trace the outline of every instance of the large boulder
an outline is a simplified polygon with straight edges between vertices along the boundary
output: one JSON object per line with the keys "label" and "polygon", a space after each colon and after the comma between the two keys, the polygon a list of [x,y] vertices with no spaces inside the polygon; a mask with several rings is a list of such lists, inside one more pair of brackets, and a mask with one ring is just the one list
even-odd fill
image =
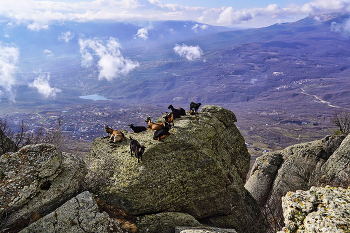
{"label": "large boulder", "polygon": [[81,188],[81,185],[87,172],[85,164],[82,160],[68,153],[63,153],[55,146],[48,144],[39,144],[24,147],[17,152],[13,153],[5,153],[0,158],[0,182],[0,229],[8,229],[19,230],[39,216],[43,216],[56,208],[77,194]]}
{"label": "large boulder", "polygon": [[137,231],[141,233],[142,232],[153,232],[170,233],[174,233],[175,228],[178,226],[189,226],[193,227],[202,226],[194,217],[190,215],[185,213],[171,212],[163,212],[163,213],[141,216],[136,223],[137,225]]}
{"label": "large boulder", "polygon": [[302,232],[350,232],[350,215],[349,211],[350,201],[350,189],[334,188],[329,186],[323,187],[316,187],[312,186],[310,190],[306,191],[299,190],[295,192],[288,192],[282,199],[282,203],[284,215],[285,228],[278,233],[289,232],[287,233]]}
{"label": "large boulder", "polygon": [[[247,150],[244,139],[235,125],[236,119],[234,113],[221,107],[205,105],[197,116],[183,116],[175,122],[175,126],[169,131],[173,134],[160,141],[152,140],[154,131],[150,131],[133,134],[124,131],[126,141],[119,143],[110,143],[108,138],[98,138],[92,143],[90,156],[86,158],[89,171],[88,177],[89,189],[99,197],[115,207],[125,210],[128,214],[140,216],[156,213],[169,212],[181,212],[191,215],[198,220],[213,225],[217,222],[221,227],[234,228],[240,233],[254,222],[260,228],[260,212],[255,200],[244,187],[245,180],[250,164],[250,155]],[[140,164],[135,157],[130,155],[129,142],[130,136],[147,147]]]}
{"label": "large boulder", "polygon": [[[349,151],[345,152],[350,145],[350,135],[344,140],[345,136],[339,135],[337,136],[328,136],[322,139],[311,142],[294,145],[280,151],[276,152],[267,153],[257,159],[252,169],[250,177],[245,185],[246,189],[250,192],[261,206],[266,206],[274,210],[276,216],[282,216],[281,197],[285,195],[288,191],[307,190],[312,186],[321,185],[322,178],[329,181],[330,176],[334,180],[334,176],[338,177],[341,176],[345,179],[345,175],[340,173],[340,171],[347,171],[350,157],[345,155],[350,153]],[[339,160],[343,160],[341,164],[337,164]]]}
{"label": "large boulder", "polygon": [[332,155],[321,167],[317,167],[317,169],[313,178],[310,183],[315,184],[329,184],[333,186],[343,186],[347,187],[350,183],[350,135],[348,135],[342,142],[340,146],[336,149]]}
{"label": "large boulder", "polygon": [[119,222],[111,218],[110,218],[106,212],[100,213],[98,206],[92,195],[87,190],[73,198],[51,213],[31,224],[19,233],[59,232],[80,233],[88,232],[91,233],[106,233],[108,232],[123,233],[122,229],[119,226]]}

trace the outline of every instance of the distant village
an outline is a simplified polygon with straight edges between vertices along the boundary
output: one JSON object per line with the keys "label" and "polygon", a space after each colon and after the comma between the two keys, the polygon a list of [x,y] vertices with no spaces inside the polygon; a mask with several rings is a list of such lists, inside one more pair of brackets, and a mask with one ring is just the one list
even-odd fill
{"label": "distant village", "polygon": [[[123,129],[132,132],[129,126],[131,124],[142,126],[147,126],[145,119],[150,116],[152,117],[152,121],[154,121],[164,113],[165,113],[167,109],[158,109],[142,108],[144,107],[130,109],[101,104],[94,104],[83,107],[67,108],[67,107],[62,110],[53,110],[39,111],[36,113],[25,113],[15,112],[4,115],[0,115],[1,118],[6,119],[7,123],[15,133],[20,131],[20,126],[23,120],[26,132],[36,134],[41,131],[47,132],[55,130],[59,127],[59,131],[65,136],[66,140],[89,142],[93,141],[95,138],[107,136],[104,127],[108,125],[113,128],[119,130]],[[246,144],[252,154],[260,154],[268,152],[270,150],[258,148],[247,143]],[[59,121],[61,125],[59,126]]]}
{"label": "distant village", "polygon": [[129,109],[119,108],[108,106],[94,106],[75,108],[66,108],[63,110],[42,111],[37,113],[25,113],[15,112],[0,116],[1,118],[6,119],[7,123],[15,133],[19,131],[21,123],[23,122],[25,126],[25,131],[35,134],[41,130],[48,131],[56,129],[61,121],[60,131],[70,139],[86,141],[91,141],[98,137],[106,136],[104,128],[107,125],[116,129],[124,129],[131,132],[129,124],[147,126],[145,120],[148,116],[155,117],[159,117],[162,113],[158,110],[152,110],[144,108]]}

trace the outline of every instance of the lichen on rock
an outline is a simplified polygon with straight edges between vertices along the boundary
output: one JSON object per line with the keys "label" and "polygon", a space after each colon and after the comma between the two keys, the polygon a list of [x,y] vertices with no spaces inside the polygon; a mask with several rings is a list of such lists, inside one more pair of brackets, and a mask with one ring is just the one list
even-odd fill
{"label": "lichen on rock", "polygon": [[169,233],[173,233],[176,226],[188,226],[193,227],[202,226],[194,217],[188,214],[175,212],[165,212],[163,213],[154,214],[150,215],[146,215],[138,218],[139,219],[136,224],[137,224],[138,232],[156,232]]}
{"label": "lichen on rock", "polygon": [[349,211],[350,207],[350,188],[346,189],[340,188],[334,188],[329,186],[323,187],[316,187],[312,186],[310,190],[304,191],[299,190],[295,192],[288,192],[282,199],[282,203],[284,215],[285,228],[278,233],[288,232],[292,233],[297,232],[350,232],[350,215]]}
{"label": "lichen on rock", "polygon": [[118,221],[111,219],[106,212],[100,213],[97,205],[91,193],[85,191],[68,201],[60,207],[49,214],[33,223],[21,231],[19,233],[52,232],[61,232],[80,233],[87,232],[96,233],[98,232],[103,233],[110,232],[123,233],[122,229],[119,226]]}
{"label": "lichen on rock", "polygon": [[[108,138],[96,138],[92,144],[89,155],[85,160],[88,165],[89,172],[88,177],[89,188],[99,197],[115,207],[125,210],[129,214],[138,216],[166,212],[182,212],[193,216],[198,220],[204,219],[209,223],[211,217],[223,216],[241,220],[226,221],[226,227],[233,228],[237,225],[251,225],[250,220],[259,223],[260,214],[257,210],[257,204],[250,194],[245,190],[244,185],[250,162],[250,156],[246,147],[244,139],[235,125],[236,117],[231,111],[218,106],[206,105],[201,110],[198,115],[194,116],[187,115],[175,120],[175,126],[169,131],[173,134],[160,141],[153,140],[154,131],[150,131],[133,134],[124,131],[126,141],[119,143],[110,143]],[[129,142],[129,137],[135,139],[146,147],[141,163],[138,163],[136,158],[130,155]],[[247,214],[252,219],[246,219]]]}
{"label": "lichen on rock", "polygon": [[[350,142],[350,135],[346,138],[342,135],[336,135],[332,136],[328,136],[323,139],[290,146],[280,151],[267,153],[257,159],[253,167],[250,177],[245,185],[247,189],[254,197],[260,205],[274,210],[274,216],[282,216],[281,197],[285,195],[288,191],[307,190],[312,186],[317,186],[329,183],[338,180],[346,181],[344,178],[350,178],[345,171],[349,171],[349,151],[344,148],[349,148]],[[321,181],[326,179],[326,183]],[[340,171],[344,172],[342,176]],[[338,159],[341,163],[337,163]]]}
{"label": "lichen on rock", "polygon": [[77,194],[80,189],[86,173],[86,167],[83,161],[68,153],[63,153],[55,146],[48,144],[39,144],[37,145],[31,145],[24,147],[17,152],[3,154],[0,158],[0,170],[4,175],[1,180],[0,187],[0,227],[5,229],[21,225],[24,226],[29,223],[31,218],[35,215],[43,215],[59,206],[72,197]]}

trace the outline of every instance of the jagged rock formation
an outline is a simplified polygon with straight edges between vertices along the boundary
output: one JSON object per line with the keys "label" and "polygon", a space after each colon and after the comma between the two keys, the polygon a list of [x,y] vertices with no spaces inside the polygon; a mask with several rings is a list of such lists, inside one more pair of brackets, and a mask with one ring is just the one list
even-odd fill
{"label": "jagged rock formation", "polygon": [[299,190],[295,192],[288,192],[285,197],[282,198],[282,205],[283,205],[285,228],[278,233],[290,232],[288,233],[301,232],[350,232],[350,215],[349,211],[350,201],[350,189],[337,188],[333,188],[329,186],[325,187],[313,187],[308,191],[303,191]]}
{"label": "jagged rock formation", "polygon": [[285,195],[288,191],[307,190],[312,186],[317,186],[325,184],[340,184],[347,181],[349,184],[350,144],[350,136],[347,136],[345,140],[343,136],[328,136],[323,139],[306,143],[291,146],[278,152],[267,153],[257,159],[252,169],[250,177],[245,185],[246,189],[250,192],[261,206],[266,205],[275,210],[276,215],[282,215],[281,201],[281,197]]}
{"label": "jagged rock formation", "polygon": [[62,153],[59,149],[52,145],[48,144],[40,144],[27,146],[14,153],[5,153],[0,158],[0,229],[6,229],[14,227],[19,230],[37,218],[50,212],[74,196],[79,192],[82,183],[86,174],[86,167],[83,161],[68,153]]}
{"label": "jagged rock formation", "polygon": [[350,133],[342,142],[332,155],[322,166],[317,169],[313,178],[310,183],[316,184],[320,183],[321,184],[329,184],[339,186],[345,186],[347,187],[350,183]]}
{"label": "jagged rock formation", "polygon": [[170,135],[161,142],[153,140],[154,131],[143,132],[136,134],[124,133],[127,140],[131,136],[146,147],[142,162],[138,163],[136,158],[130,155],[129,140],[119,143],[110,143],[108,138],[98,138],[92,143],[90,156],[86,158],[89,172],[88,179],[89,189],[109,204],[126,211],[130,215],[144,216],[168,212],[179,212],[191,215],[200,222],[222,228],[233,228],[240,232],[249,232],[249,228],[254,232],[262,232],[260,211],[254,199],[244,187],[245,178],[249,168],[250,156],[245,145],[244,139],[235,125],[236,116],[230,111],[219,106],[203,106],[198,116],[184,116],[175,122],[175,127],[169,131],[175,135]]}
{"label": "jagged rock formation", "polygon": [[81,233],[85,232],[94,233],[101,232],[99,233],[110,232],[123,233],[122,229],[119,227],[119,223],[115,220],[111,219],[106,212],[100,213],[96,202],[92,196],[87,190],[73,198],[51,213],[33,223],[19,233],[52,232],[58,232]]}

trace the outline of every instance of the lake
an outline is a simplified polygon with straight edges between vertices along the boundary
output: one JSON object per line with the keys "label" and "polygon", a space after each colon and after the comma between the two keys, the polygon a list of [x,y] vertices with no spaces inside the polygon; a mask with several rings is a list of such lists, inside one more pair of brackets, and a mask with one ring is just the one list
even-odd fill
{"label": "lake", "polygon": [[100,95],[95,94],[93,95],[89,95],[79,96],[79,98],[84,99],[95,100],[93,101],[102,100],[110,100],[106,98],[105,97]]}

